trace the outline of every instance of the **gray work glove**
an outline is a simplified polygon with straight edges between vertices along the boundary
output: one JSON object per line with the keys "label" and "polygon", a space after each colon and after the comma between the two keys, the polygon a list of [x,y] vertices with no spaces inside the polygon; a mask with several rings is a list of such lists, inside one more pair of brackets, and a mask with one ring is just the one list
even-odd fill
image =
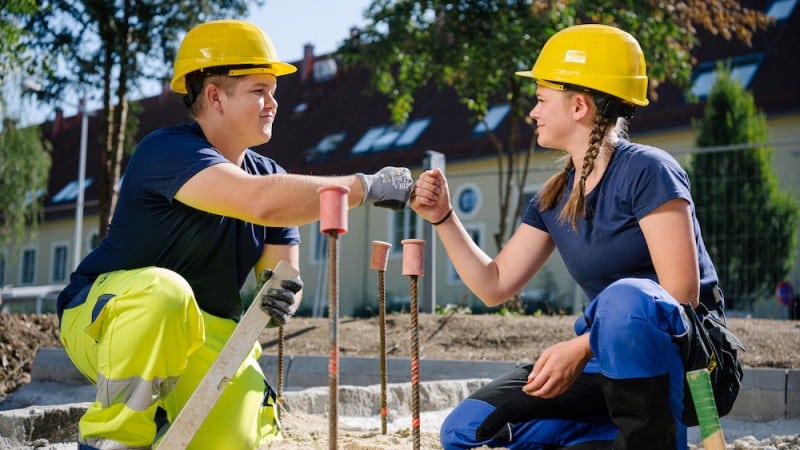
{"label": "gray work glove", "polygon": [[[268,312],[271,318],[266,328],[271,328],[284,325],[294,314],[296,307],[296,294],[303,288],[303,283],[299,276],[297,278],[282,280],[279,288],[275,287],[269,288],[260,298],[255,300],[261,302],[261,307]],[[271,269],[266,269],[260,274],[257,286],[259,293],[261,287],[270,279],[273,273]]]}
{"label": "gray work glove", "polygon": [[362,204],[373,204],[377,206],[397,210],[401,210],[405,208],[410,197],[414,184],[409,168],[395,167],[388,166],[381,169],[374,174],[357,173],[356,175],[360,178],[364,186],[365,194]]}

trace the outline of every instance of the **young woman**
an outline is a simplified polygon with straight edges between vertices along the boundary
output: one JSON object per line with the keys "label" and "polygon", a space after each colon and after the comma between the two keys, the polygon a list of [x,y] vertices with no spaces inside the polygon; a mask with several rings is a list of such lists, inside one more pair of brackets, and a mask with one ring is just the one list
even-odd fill
{"label": "young woman", "polygon": [[659,149],[630,142],[624,138],[626,124],[635,107],[648,105],[645,60],[639,44],[631,35],[608,25],[578,25],[560,31],[548,40],[532,70],[517,74],[537,80],[537,104],[528,115],[537,122],[539,146],[565,151],[565,170],[551,177],[527,208],[521,225],[494,260],[474,244],[452,209],[446,178],[439,170],[424,172],[417,182],[411,206],[420,215],[433,223],[455,268],[468,287],[489,307],[500,304],[522,289],[557,248],[570,273],[591,301],[575,324],[576,337],[546,349],[531,366],[522,367],[486,385],[457,406],[442,425],[441,442],[445,449],[499,446],[513,449],[592,448],[637,449],[680,449],[686,447],[686,426],[682,423],[684,371],[678,339],[687,332],[680,303],[716,305],[719,298],[716,272],[703,244],[685,172],[670,155]]}

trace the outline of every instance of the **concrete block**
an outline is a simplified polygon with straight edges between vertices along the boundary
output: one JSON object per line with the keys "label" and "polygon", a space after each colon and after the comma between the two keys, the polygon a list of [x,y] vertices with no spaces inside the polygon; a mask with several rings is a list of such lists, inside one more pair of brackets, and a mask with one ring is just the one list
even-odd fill
{"label": "concrete block", "polygon": [[[495,378],[515,368],[516,364],[512,362],[481,361],[427,360],[420,360],[420,381],[454,380],[468,378]],[[284,362],[284,390],[304,389],[311,387],[328,385],[328,366],[329,358],[325,356],[288,356]],[[339,385],[366,386],[380,384],[380,362],[378,358],[355,357],[341,357],[339,361]],[[387,383],[402,383],[411,381],[411,369],[410,360],[405,358],[386,358]],[[272,354],[260,357],[259,362],[267,378],[273,383],[277,384],[277,357]]]}
{"label": "concrete block", "polygon": [[89,380],[77,369],[67,355],[63,348],[41,348],[37,352],[32,365],[31,374],[31,381],[46,382],[50,381],[68,384],[90,384]]}
{"label": "concrete block", "polygon": [[787,373],[786,369],[773,369],[751,368],[745,370],[741,390],[731,411],[727,417],[749,421],[765,421],[786,418],[786,383]]}

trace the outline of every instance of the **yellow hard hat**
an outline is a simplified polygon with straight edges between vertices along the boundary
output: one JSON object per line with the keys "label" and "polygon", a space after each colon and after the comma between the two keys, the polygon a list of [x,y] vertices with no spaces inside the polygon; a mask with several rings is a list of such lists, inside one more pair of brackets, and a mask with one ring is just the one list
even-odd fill
{"label": "yellow hard hat", "polygon": [[173,77],[170,84],[173,91],[182,94],[188,94],[185,79],[186,75],[196,71],[215,67],[220,68],[230,68],[222,73],[231,76],[238,76],[259,73],[266,73],[278,76],[292,73],[297,70],[295,66],[281,62],[269,37],[256,25],[244,21],[234,20],[219,20],[204,23],[196,26],[187,33],[180,46],[174,64]]}
{"label": "yellow hard hat", "polygon": [[643,53],[636,39],[628,33],[611,26],[595,24],[571,26],[556,33],[547,41],[531,71],[515,72],[520,76],[534,78],[541,84],[560,86],[564,85],[582,87],[610,95],[628,103],[639,106],[648,106],[646,65]]}

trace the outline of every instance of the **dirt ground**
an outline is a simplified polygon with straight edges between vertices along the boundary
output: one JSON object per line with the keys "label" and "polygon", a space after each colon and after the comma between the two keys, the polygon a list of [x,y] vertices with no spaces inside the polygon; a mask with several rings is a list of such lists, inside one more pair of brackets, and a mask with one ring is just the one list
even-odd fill
{"label": "dirt ground", "polygon": [[[576,316],[519,316],[454,314],[450,315],[418,314],[418,335],[420,359],[531,361],[547,346],[573,336],[573,326]],[[10,392],[29,382],[31,365],[38,347],[60,347],[56,315],[16,314],[0,314],[0,400]],[[800,368],[800,321],[730,318],[729,327],[742,341],[747,350],[739,355],[745,367]],[[284,355],[328,355],[330,322],[327,318],[294,317],[285,327]],[[338,321],[340,356],[379,357],[380,321],[378,317],[355,319],[342,318]],[[386,317],[386,353],[388,357],[409,357],[411,349],[410,314],[391,314]],[[265,354],[277,354],[277,329],[265,329],[260,338]]]}
{"label": "dirt ground", "polygon": [[[576,316],[551,316],[449,315],[419,314],[418,319],[418,339],[421,359],[532,361],[546,346],[573,336],[573,326]],[[29,382],[32,362],[38,348],[59,346],[56,316],[52,315],[0,314],[0,400],[14,390]],[[740,356],[745,367],[800,368],[800,322],[760,319],[730,318],[729,326],[747,348]],[[284,355],[328,355],[330,323],[327,318],[295,317],[284,328]],[[285,440],[272,444],[269,449],[292,450],[328,447],[328,422],[325,418],[296,413],[286,413],[283,417]],[[340,356],[379,357],[380,321],[378,317],[357,319],[343,318],[338,321]],[[338,448],[347,450],[400,448],[409,446],[413,439],[409,428],[384,435],[339,427]],[[412,332],[410,314],[391,314],[385,319],[386,351],[388,357],[410,357]],[[266,329],[260,337],[265,354],[278,354],[277,329]],[[420,448],[435,449],[440,447],[437,433],[424,431],[420,435]]]}

